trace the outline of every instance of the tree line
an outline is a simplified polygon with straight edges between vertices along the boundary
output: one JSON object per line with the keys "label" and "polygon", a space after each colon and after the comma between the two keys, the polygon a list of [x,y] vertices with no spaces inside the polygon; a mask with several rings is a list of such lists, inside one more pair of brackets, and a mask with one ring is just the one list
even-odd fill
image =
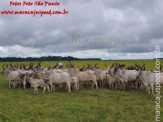
{"label": "tree line", "polygon": [[29,57],[25,58],[19,57],[2,57],[4,58],[0,57],[0,62],[15,62],[30,61],[56,61],[60,60],[65,61],[70,60],[74,61],[73,60],[79,61],[77,60],[102,60],[99,58],[77,58],[69,56],[68,57],[54,56],[46,56],[48,57],[45,56],[41,57]]}

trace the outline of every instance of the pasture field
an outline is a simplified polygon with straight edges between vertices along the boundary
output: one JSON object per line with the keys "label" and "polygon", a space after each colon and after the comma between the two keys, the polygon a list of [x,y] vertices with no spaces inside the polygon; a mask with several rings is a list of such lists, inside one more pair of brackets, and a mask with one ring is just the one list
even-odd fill
{"label": "pasture field", "polygon": [[[155,98],[152,94],[148,95],[145,91],[145,87],[137,91],[134,90],[124,91],[122,89],[118,90],[112,90],[108,88],[102,88],[98,90],[92,89],[89,87],[85,87],[81,90],[75,91],[70,92],[72,93],[67,93],[66,90],[59,88],[56,89],[56,92],[50,93],[46,92],[45,94],[42,93],[42,89],[39,89],[39,95],[33,95],[33,89],[28,88],[24,91],[23,88],[18,88],[14,89],[13,86],[10,90],[8,87],[8,83],[5,77],[0,73],[0,122],[15,122],[26,121],[39,122],[37,121],[46,122],[77,122],[75,121],[84,122],[121,122],[125,121],[130,122],[141,122],[145,121],[150,122],[155,122]],[[139,60],[141,61],[135,60],[135,61],[132,60],[128,61],[73,61],[76,67],[79,63],[81,67],[85,64],[90,63],[94,64],[98,62],[99,66],[102,70],[105,66],[105,62],[109,67],[113,63],[117,62],[118,63],[129,65],[133,65],[134,63],[143,64],[143,61],[146,65],[146,70],[155,69],[155,60]],[[42,62],[42,66],[48,65],[53,66],[57,63],[55,62]],[[161,98],[161,115],[163,112],[163,101]],[[0,68],[4,64],[9,64],[9,62],[0,62]],[[163,93],[163,87],[160,92]],[[64,66],[67,62],[63,62]],[[29,64],[29,61],[24,63]],[[163,62],[161,59],[161,65]],[[18,62],[19,64],[24,62]],[[2,67],[0,70],[2,73]],[[160,119],[163,120],[163,118]]]}
{"label": "pasture field", "polygon": [[[106,61],[108,60],[104,61],[106,60],[99,61],[101,60],[96,61],[96,60],[94,61],[72,61],[76,68],[77,66],[78,68],[78,64],[80,67],[83,67],[83,64],[86,68],[87,66],[87,64],[92,64],[93,67],[97,62],[98,64],[98,66],[102,69],[106,68],[105,67],[105,64],[110,67],[112,67],[110,66],[114,63],[126,64],[124,65],[128,66],[132,65],[135,66],[135,63],[142,65],[143,65],[144,62],[146,66],[146,70],[156,69],[155,68],[155,60],[112,60]],[[49,66],[54,67],[56,65],[57,61],[45,61],[41,63],[43,65],[41,66],[47,67]],[[2,71],[2,65],[5,64],[11,64],[9,63],[16,64],[29,64],[29,62],[0,62],[0,71]],[[64,66],[65,69],[66,67],[67,61],[62,61],[62,62]],[[163,60],[160,60],[160,62],[163,66]],[[35,64],[36,66],[38,62],[34,62]]]}

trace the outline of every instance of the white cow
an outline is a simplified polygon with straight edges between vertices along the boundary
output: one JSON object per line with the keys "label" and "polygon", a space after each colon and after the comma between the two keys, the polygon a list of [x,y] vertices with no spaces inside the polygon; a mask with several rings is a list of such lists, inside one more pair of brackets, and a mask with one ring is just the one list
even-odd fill
{"label": "white cow", "polygon": [[70,77],[70,81],[71,85],[73,88],[73,90],[79,90],[79,82],[77,78],[78,77]]}
{"label": "white cow", "polygon": [[51,87],[51,91],[55,91],[55,84],[59,84],[58,85],[66,83],[64,84],[66,84],[68,88],[68,92],[71,92],[70,85],[70,80],[69,73],[65,72],[61,73],[53,72],[51,72],[48,77],[46,75],[45,78],[46,76],[49,80],[49,84]]}
{"label": "white cow", "polygon": [[48,79],[35,79],[32,77],[29,78],[29,83],[32,85],[30,86],[34,88],[34,94],[36,94],[37,93],[38,95],[38,87],[43,87],[43,93],[45,93],[46,87],[50,93],[50,91],[48,83]]}
{"label": "white cow", "polygon": [[25,71],[19,70],[16,71],[12,71],[8,72],[7,77],[7,78],[9,85],[9,89],[11,86],[11,82],[13,85],[15,89],[18,84],[22,85],[24,80],[25,75]]}
{"label": "white cow", "polygon": [[[139,75],[139,81],[140,79],[146,88],[146,91],[150,94],[151,89],[152,91],[153,96],[154,94],[154,87],[156,83],[157,78],[157,74],[153,72],[149,71],[141,71]],[[160,73],[160,80],[159,78],[160,82],[161,87],[163,84],[163,73]]]}
{"label": "white cow", "polygon": [[80,85],[81,90],[82,88],[82,83],[91,82],[93,83],[92,86],[93,89],[95,83],[96,89],[98,89],[98,87],[95,73],[93,73],[95,72],[90,70],[88,71],[80,71],[76,69],[72,68],[68,70],[68,71],[72,77],[77,77]]}
{"label": "white cow", "polygon": [[126,86],[128,86],[128,88],[131,83],[135,83],[137,80],[138,75],[139,77],[139,72],[135,70],[129,70],[118,68],[116,69],[115,69],[114,73],[118,74],[118,75],[121,79],[121,81],[124,87],[124,90],[126,90]]}

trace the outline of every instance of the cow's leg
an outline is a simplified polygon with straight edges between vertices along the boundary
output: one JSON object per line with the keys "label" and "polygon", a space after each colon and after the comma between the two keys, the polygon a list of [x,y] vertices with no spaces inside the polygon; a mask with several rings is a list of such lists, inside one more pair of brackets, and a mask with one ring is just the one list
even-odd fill
{"label": "cow's leg", "polygon": [[129,85],[129,89],[132,89],[133,87],[133,83],[128,83]]}
{"label": "cow's leg", "polygon": [[77,88],[74,89],[78,90],[78,85],[79,84],[75,83],[75,87]]}
{"label": "cow's leg", "polygon": [[125,82],[124,83],[124,90],[128,89],[127,88],[127,86]]}
{"label": "cow's leg", "polygon": [[126,81],[124,84],[125,84],[125,90],[129,89],[128,88]]}
{"label": "cow's leg", "polygon": [[26,81],[23,81],[23,86],[25,90],[26,87]]}
{"label": "cow's leg", "polygon": [[16,88],[16,85],[13,81],[13,87]]}
{"label": "cow's leg", "polygon": [[63,88],[63,84],[62,84],[58,86],[61,88]]}
{"label": "cow's leg", "polygon": [[138,89],[141,89],[143,84],[140,80],[139,85],[140,83],[140,88]]}
{"label": "cow's leg", "polygon": [[123,83],[123,88],[125,92],[126,89],[126,85],[127,84]]}
{"label": "cow's leg", "polygon": [[79,90],[79,82],[77,82],[77,90]]}
{"label": "cow's leg", "polygon": [[90,86],[89,85],[89,82],[86,82],[86,87]]}
{"label": "cow's leg", "polygon": [[119,84],[119,82],[117,80],[115,83],[116,87],[116,89]]}
{"label": "cow's leg", "polygon": [[76,82],[74,83],[75,87],[75,90],[78,90],[78,83]]}
{"label": "cow's leg", "polygon": [[117,80],[118,84],[118,89],[120,89],[121,84],[123,87],[123,84],[121,80],[119,79]]}
{"label": "cow's leg", "polygon": [[102,80],[102,87],[104,87],[104,80]]}
{"label": "cow's leg", "polygon": [[100,86],[102,89],[102,80],[100,80]]}
{"label": "cow's leg", "polygon": [[46,87],[47,86],[43,86],[43,93],[45,93]]}
{"label": "cow's leg", "polygon": [[141,81],[139,81],[138,84],[138,89],[141,89],[142,85]]}
{"label": "cow's leg", "polygon": [[38,95],[38,88],[36,86],[37,93]]}
{"label": "cow's leg", "polygon": [[108,82],[108,88],[110,88],[110,84]]}
{"label": "cow's leg", "polygon": [[103,79],[103,87],[105,87],[106,83],[105,79],[104,81]]}
{"label": "cow's leg", "polygon": [[92,90],[94,87],[94,82],[92,82],[91,87]]}
{"label": "cow's leg", "polygon": [[136,91],[137,89],[137,85],[136,80],[133,84],[133,87]]}
{"label": "cow's leg", "polygon": [[19,88],[23,85],[20,83],[19,86]]}
{"label": "cow's leg", "polygon": [[118,88],[118,83],[116,81],[115,85],[116,91]]}
{"label": "cow's leg", "polygon": [[146,84],[145,89],[146,87],[146,92],[148,92],[148,86]]}
{"label": "cow's leg", "polygon": [[129,84],[130,86],[129,82],[125,82],[126,86],[126,90],[129,90]]}
{"label": "cow's leg", "polygon": [[132,83],[128,83],[129,85],[129,89],[130,89],[134,88],[132,86],[133,84]]}
{"label": "cow's leg", "polygon": [[124,90],[128,90],[128,85],[125,81],[125,87],[126,89]]}
{"label": "cow's leg", "polygon": [[155,97],[154,92],[154,86],[155,85],[151,84],[152,93]]}
{"label": "cow's leg", "polygon": [[70,83],[67,83],[68,90],[69,94],[71,92]]}
{"label": "cow's leg", "polygon": [[36,94],[36,90],[37,90],[35,86],[34,88],[34,94]]}
{"label": "cow's leg", "polygon": [[55,87],[55,83],[54,85],[52,85],[54,93],[56,91]]}
{"label": "cow's leg", "polygon": [[97,83],[100,88],[101,88],[101,81],[99,80],[97,80]]}
{"label": "cow's leg", "polygon": [[11,88],[11,80],[8,80],[9,88]]}
{"label": "cow's leg", "polygon": [[80,83],[78,83],[78,91],[80,88]]}
{"label": "cow's leg", "polygon": [[50,91],[49,85],[48,84],[47,87],[49,93]]}
{"label": "cow's leg", "polygon": [[73,90],[76,90],[76,83],[73,83]]}
{"label": "cow's leg", "polygon": [[136,80],[134,83],[134,89],[137,90],[138,88],[138,82]]}
{"label": "cow's leg", "polygon": [[111,83],[110,86],[111,89],[113,89],[113,83]]}
{"label": "cow's leg", "polygon": [[[68,90],[68,85],[66,85],[66,90]],[[71,88],[71,82],[70,84],[70,90]]]}
{"label": "cow's leg", "polygon": [[128,90],[131,89],[132,89],[132,83],[128,82]]}
{"label": "cow's leg", "polygon": [[53,92],[53,84],[51,83],[50,82],[51,92]]}
{"label": "cow's leg", "polygon": [[148,92],[148,86],[145,86],[145,91]]}
{"label": "cow's leg", "polygon": [[140,83],[142,82],[138,81],[138,89],[141,89],[142,84]]}
{"label": "cow's leg", "polygon": [[132,84],[132,88],[135,89],[135,80]]}
{"label": "cow's leg", "polygon": [[80,85],[80,89],[82,89],[82,82],[80,82],[79,85]]}
{"label": "cow's leg", "polygon": [[112,85],[113,84],[109,83],[109,88],[112,89]]}
{"label": "cow's leg", "polygon": [[150,94],[150,86],[148,84],[148,94]]}
{"label": "cow's leg", "polygon": [[76,83],[73,83],[73,90],[76,90]]}
{"label": "cow's leg", "polygon": [[98,88],[97,81],[93,81],[96,87],[97,90]]}
{"label": "cow's leg", "polygon": [[128,82],[126,82],[126,90],[129,90],[130,88],[130,83]]}

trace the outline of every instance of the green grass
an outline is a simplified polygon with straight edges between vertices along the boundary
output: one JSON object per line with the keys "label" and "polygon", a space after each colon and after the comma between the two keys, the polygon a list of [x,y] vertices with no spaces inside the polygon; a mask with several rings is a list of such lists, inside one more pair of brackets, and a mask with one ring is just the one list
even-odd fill
{"label": "green grass", "polygon": [[[42,89],[39,89],[39,95],[33,95],[33,89],[27,88],[29,89],[23,90],[23,88],[9,89],[7,81],[5,77],[0,74],[0,121],[12,121],[10,122],[19,121],[31,121],[35,122],[39,121],[44,122],[71,122],[75,121],[84,122],[108,122],[112,121],[115,122],[119,121],[121,122],[125,121],[132,122],[142,122],[144,121],[151,122],[155,121],[155,99],[153,95],[149,95],[146,93],[144,88],[138,91],[132,90],[128,91],[118,90],[111,90],[107,88],[99,89],[100,90],[93,89],[93,90],[88,87],[84,87],[83,89],[78,91],[74,91],[71,93],[67,93],[65,89],[57,88],[56,92],[52,93],[48,93],[42,94]],[[148,60],[150,61],[145,61],[147,67],[153,69],[154,67],[154,61]],[[104,68],[105,61],[99,61],[100,68]],[[43,62],[43,65],[54,65],[54,62]],[[134,63],[133,61],[120,61],[129,65]],[[80,63],[80,65],[86,64],[88,62],[74,62],[75,64]],[[108,61],[107,64],[110,65],[112,64],[112,61]],[[163,101],[161,98],[161,106],[163,105]],[[163,89],[161,89],[161,93],[163,93]],[[161,107],[161,114],[163,110]],[[95,63],[93,60],[91,63]],[[143,61],[139,62],[143,64]],[[1,65],[4,63],[0,63],[0,67]]]}

